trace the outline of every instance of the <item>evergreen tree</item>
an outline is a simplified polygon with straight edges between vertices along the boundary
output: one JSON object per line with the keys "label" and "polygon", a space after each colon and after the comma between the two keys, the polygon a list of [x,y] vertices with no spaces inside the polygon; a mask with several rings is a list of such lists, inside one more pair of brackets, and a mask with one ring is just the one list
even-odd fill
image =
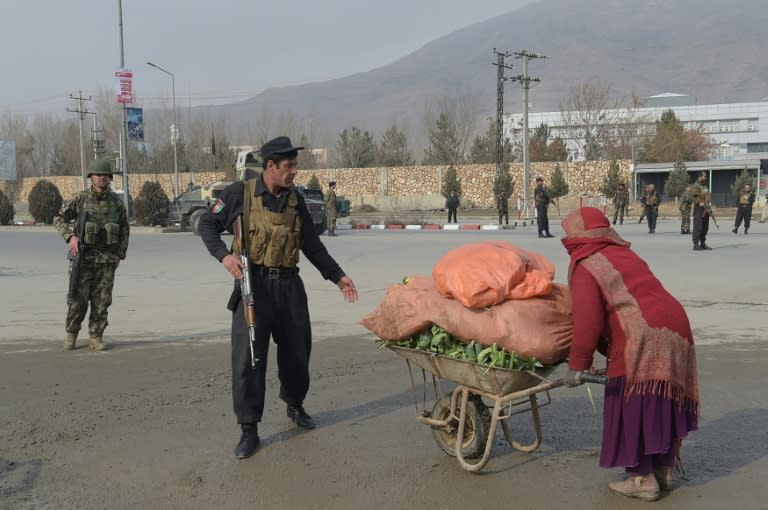
{"label": "evergreen tree", "polygon": [[413,165],[414,161],[408,149],[407,138],[405,132],[399,129],[393,124],[384,134],[378,148],[377,163],[382,166],[392,167],[399,166],[408,166]]}
{"label": "evergreen tree", "polygon": [[678,161],[675,163],[674,170],[669,175],[664,186],[664,191],[667,196],[677,199],[682,195],[686,188],[690,183],[689,177],[685,163],[682,161]]}
{"label": "evergreen tree", "polygon": [[362,132],[359,127],[354,126],[350,129],[344,129],[339,136],[336,147],[337,155],[337,166],[341,168],[364,168],[373,166],[375,162],[377,150],[376,144],[372,135],[368,131]]}
{"label": "evergreen tree", "polygon": [[309,189],[318,190],[322,189],[321,185],[317,176],[313,173],[306,185],[306,189]]}
{"label": "evergreen tree", "polygon": [[501,194],[506,194],[507,197],[511,197],[514,191],[514,182],[511,177],[509,170],[509,165],[505,163],[499,176],[494,179],[493,188],[494,196],[497,197]]}
{"label": "evergreen tree", "polygon": [[319,166],[319,162],[317,157],[313,151],[313,148],[309,139],[306,135],[301,135],[299,139],[299,144],[297,145],[304,147],[304,150],[299,151],[298,160],[298,167],[305,170],[312,169],[317,169]]}
{"label": "evergreen tree", "polygon": [[754,192],[755,188],[755,178],[750,172],[746,166],[742,171],[737,177],[730,189],[734,197],[738,198],[746,184],[750,184]]}
{"label": "evergreen tree", "polygon": [[559,198],[566,195],[567,195],[569,188],[562,171],[559,162],[557,162],[551,177],[549,190],[551,195],[555,200],[558,213],[560,215]]}
{"label": "evergreen tree", "polygon": [[9,225],[13,223],[15,212],[14,206],[12,200],[0,189],[0,225]]}
{"label": "evergreen tree", "polygon": [[[497,142],[496,135],[496,121],[490,121],[486,133],[475,137],[470,151],[469,162],[477,164],[489,164],[496,163],[496,146]],[[504,149],[504,162],[510,162],[515,160],[515,158],[509,138],[503,139]]]}
{"label": "evergreen tree", "polygon": [[600,191],[609,199],[614,199],[618,186],[621,181],[620,176],[620,171],[618,163],[616,160],[612,160],[608,171]]}
{"label": "evergreen tree", "polygon": [[456,127],[446,112],[441,112],[435,124],[434,128],[430,130],[429,145],[425,150],[425,156],[423,162],[426,165],[452,165],[461,163],[461,158],[459,152],[459,141]]}
{"label": "evergreen tree", "polygon": [[461,188],[461,180],[458,176],[457,172],[454,166],[450,165],[445,172],[443,179],[441,192],[443,196],[447,198],[450,194],[450,191],[455,191],[458,196],[461,196],[462,191]]}
{"label": "evergreen tree", "polygon": [[137,198],[134,203],[134,214],[137,224],[142,225],[151,226],[155,225],[166,226],[168,222],[168,217],[170,206],[170,202],[158,181],[145,181]]}

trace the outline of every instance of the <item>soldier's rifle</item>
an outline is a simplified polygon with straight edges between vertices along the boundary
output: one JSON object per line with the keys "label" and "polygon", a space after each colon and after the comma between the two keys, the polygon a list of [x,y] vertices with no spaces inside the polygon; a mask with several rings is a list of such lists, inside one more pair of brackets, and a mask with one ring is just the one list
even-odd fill
{"label": "soldier's rifle", "polygon": [[713,211],[711,203],[706,203],[704,207],[704,208],[706,212],[711,218],[717,230],[719,230],[719,226],[716,219],[715,215]]}
{"label": "soldier's rifle", "polygon": [[241,291],[243,311],[248,329],[251,361],[252,368],[254,368],[259,359],[255,357],[255,344],[256,340],[255,333],[256,329],[255,308],[255,301],[251,286],[251,276],[250,265],[247,254],[246,241],[244,235],[243,215],[239,215],[235,220],[234,225],[234,230],[236,254],[240,259],[243,266],[242,271],[242,277],[239,281]]}
{"label": "soldier's rifle", "polygon": [[70,275],[67,297],[67,304],[70,305],[74,303],[77,293],[80,271],[85,252],[87,248],[84,240],[85,224],[87,215],[84,206],[85,199],[80,202],[77,226],[73,235],[77,236],[77,253],[73,255],[70,248],[68,253],[68,257],[71,261],[72,265]]}

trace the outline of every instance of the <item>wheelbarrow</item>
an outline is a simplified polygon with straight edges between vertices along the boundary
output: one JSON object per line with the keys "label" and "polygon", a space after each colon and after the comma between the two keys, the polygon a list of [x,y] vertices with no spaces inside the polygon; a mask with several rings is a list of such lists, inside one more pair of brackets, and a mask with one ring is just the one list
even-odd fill
{"label": "wheelbarrow", "polygon": [[[519,451],[529,453],[534,451],[541,445],[542,437],[539,409],[552,403],[549,390],[566,384],[562,379],[552,380],[546,377],[557,367],[551,366],[534,370],[514,370],[489,366],[418,349],[387,345],[387,347],[405,359],[408,366],[416,408],[416,418],[419,422],[430,426],[435,443],[448,455],[455,456],[463,469],[474,472],[480,471],[490,460],[499,421],[506,439],[512,447]],[[519,443],[512,435],[509,420],[512,416],[531,412],[534,440],[527,444]],[[579,381],[606,384],[609,379],[604,375],[594,375],[579,373]],[[420,367],[422,376],[423,392],[420,403],[414,374]],[[459,385],[447,393],[442,392],[441,383],[444,379]],[[429,396],[427,372],[432,375],[433,399]],[[427,401],[435,400],[431,411],[426,409]],[[493,402],[493,406],[487,406],[483,398]],[[542,400],[537,396],[543,393]]]}

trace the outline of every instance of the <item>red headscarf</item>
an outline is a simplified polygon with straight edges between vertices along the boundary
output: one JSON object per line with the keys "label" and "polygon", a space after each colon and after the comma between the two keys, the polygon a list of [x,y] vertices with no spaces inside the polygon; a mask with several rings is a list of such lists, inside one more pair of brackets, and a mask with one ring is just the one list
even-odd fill
{"label": "red headscarf", "polygon": [[569,268],[569,279],[576,264],[581,260],[593,254],[610,245],[615,245],[629,248],[631,243],[621,238],[615,230],[610,227],[610,222],[604,213],[595,207],[582,207],[570,213],[561,223],[566,235],[561,241],[571,257]]}

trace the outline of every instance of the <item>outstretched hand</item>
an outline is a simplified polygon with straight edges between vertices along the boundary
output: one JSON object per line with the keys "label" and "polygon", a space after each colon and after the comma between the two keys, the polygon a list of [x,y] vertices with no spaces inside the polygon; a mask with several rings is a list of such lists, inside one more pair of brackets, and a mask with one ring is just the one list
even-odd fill
{"label": "outstretched hand", "polygon": [[350,278],[344,275],[337,284],[343,295],[346,301],[350,303],[357,301],[358,297],[358,292],[354,284]]}

